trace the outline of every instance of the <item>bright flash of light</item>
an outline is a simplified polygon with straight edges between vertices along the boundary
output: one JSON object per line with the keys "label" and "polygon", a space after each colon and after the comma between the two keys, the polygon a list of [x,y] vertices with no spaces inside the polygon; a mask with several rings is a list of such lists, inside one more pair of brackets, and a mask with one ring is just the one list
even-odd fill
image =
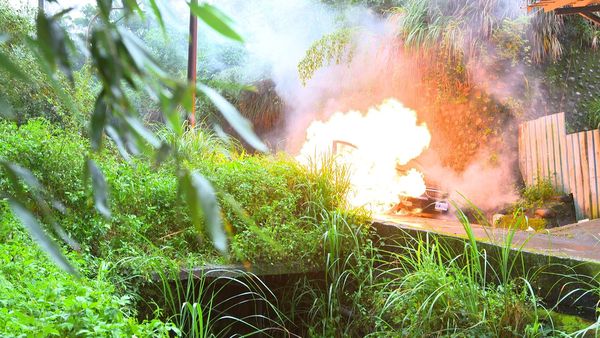
{"label": "bright flash of light", "polygon": [[351,191],[348,197],[349,203],[354,206],[364,206],[373,211],[382,211],[397,203],[399,196],[409,196],[418,197],[425,192],[426,186],[422,174],[415,168],[402,172],[397,169],[398,165],[402,166],[419,156],[429,146],[431,135],[425,123],[419,123],[416,112],[404,106],[395,99],[388,99],[379,105],[370,108],[366,114],[356,111],[334,113],[327,121],[314,121],[307,130],[307,136],[297,159],[305,164],[312,158],[334,152],[338,155],[338,160],[348,167],[350,172]]}

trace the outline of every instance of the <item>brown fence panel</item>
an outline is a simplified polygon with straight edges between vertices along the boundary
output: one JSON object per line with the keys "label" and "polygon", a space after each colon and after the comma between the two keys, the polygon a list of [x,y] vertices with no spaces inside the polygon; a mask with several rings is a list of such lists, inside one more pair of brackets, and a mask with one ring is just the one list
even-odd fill
{"label": "brown fence panel", "polygon": [[598,185],[596,171],[595,155],[594,146],[597,130],[592,131],[587,131],[587,148],[588,168],[590,187],[590,218],[598,218],[598,195],[597,197]]}
{"label": "brown fence panel", "polygon": [[539,118],[535,120],[526,122],[519,126],[519,166],[525,183],[531,185],[541,178],[550,180],[557,189],[566,193],[573,193],[577,218],[600,218],[600,160],[600,130],[587,131],[566,135],[564,112]]}
{"label": "brown fence panel", "polygon": [[568,173],[569,171],[568,167],[568,163],[566,155],[567,148],[566,139],[566,133],[565,120],[564,113],[561,113],[553,115],[557,121],[557,127],[556,132],[558,135],[560,151],[562,181],[563,183],[563,193],[570,193],[570,186]]}

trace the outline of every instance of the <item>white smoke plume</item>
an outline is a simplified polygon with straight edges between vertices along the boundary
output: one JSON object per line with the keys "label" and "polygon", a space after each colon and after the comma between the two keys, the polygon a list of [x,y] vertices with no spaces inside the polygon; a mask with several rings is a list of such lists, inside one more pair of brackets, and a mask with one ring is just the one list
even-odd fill
{"label": "white smoke plume", "polygon": [[[288,151],[295,153],[300,149],[308,126],[313,120],[325,120],[334,113],[355,110],[364,111],[388,98],[396,98],[420,114],[419,100],[423,94],[423,76],[420,65],[421,59],[406,50],[397,37],[397,22],[361,6],[339,8],[326,5],[317,0],[255,1],[229,0],[214,3],[234,19],[245,39],[242,65],[236,71],[236,80],[247,83],[270,78],[275,84],[277,92],[285,104],[286,125],[283,139],[271,143],[285,143]],[[426,175],[432,180],[438,182],[455,197],[461,193],[483,208],[491,209],[516,199],[514,185],[516,178],[514,174],[515,150],[504,144],[487,147],[488,152],[469,159],[464,171],[459,172],[442,165],[431,156],[421,161],[427,165]],[[304,87],[300,81],[297,68],[309,47],[318,39],[343,27],[358,27],[354,40],[353,58],[350,63],[331,64],[318,70]],[[519,64],[515,65],[515,71],[491,80],[485,63],[468,63],[472,80],[500,101],[522,91],[522,77],[525,67]],[[233,44],[201,25],[200,52],[208,55],[209,63],[213,69],[225,68],[222,57]],[[493,14],[499,17],[514,17],[525,12],[519,0],[505,0],[500,2]],[[181,34],[186,34],[188,14],[184,6],[177,5],[174,17],[168,24],[178,27]],[[464,26],[465,30],[478,33],[476,27]],[[490,49],[488,57],[493,59],[498,51]],[[489,156],[499,157],[495,165],[490,163]],[[470,42],[458,40],[457,45],[464,45]],[[452,0],[437,2],[450,5]],[[389,147],[401,147],[401,144],[390,144]],[[178,46],[183,53],[186,46]],[[435,135],[437,130],[430,130]]]}

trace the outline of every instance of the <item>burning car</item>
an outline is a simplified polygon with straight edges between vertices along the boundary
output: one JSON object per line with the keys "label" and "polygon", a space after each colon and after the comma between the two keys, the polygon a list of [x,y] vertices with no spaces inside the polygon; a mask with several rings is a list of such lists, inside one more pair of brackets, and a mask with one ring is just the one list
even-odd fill
{"label": "burning car", "polygon": [[327,119],[312,121],[306,131],[306,138],[297,157],[298,161],[309,165],[319,158],[332,153],[337,155],[335,160],[347,167],[351,188],[346,200],[350,206],[363,207],[375,213],[382,214],[395,210],[399,213],[408,213],[425,216],[430,209],[434,214],[448,212],[449,206],[445,199],[447,195],[438,189],[435,184],[427,184],[422,170],[410,165],[430,146],[431,134],[425,122],[419,120],[417,112],[404,106],[401,102],[393,98],[389,98],[376,105],[371,106],[366,112],[354,110],[331,113]]}
{"label": "burning car", "polygon": [[[449,194],[439,188],[437,184],[431,182],[424,178],[425,187],[424,192],[420,195],[416,196],[408,194],[398,193],[398,203],[388,210],[388,213],[407,215],[412,215],[426,217],[435,217],[436,215],[445,214],[450,210],[450,204],[448,201]],[[396,164],[396,172],[399,177],[406,177],[415,172],[420,173],[424,172],[422,167],[415,159],[404,165]],[[332,146],[333,153],[337,155],[346,156],[359,149],[357,146],[349,142],[341,140],[334,140]]]}
{"label": "burning car", "polygon": [[[399,195],[400,202],[390,210],[390,212],[404,214],[408,214],[433,217],[440,214],[444,214],[448,212],[450,208],[450,204],[448,201],[449,194],[439,188],[437,184],[431,182],[424,178],[426,186],[425,192],[419,196],[411,196]],[[413,160],[405,165],[397,165],[396,169],[400,175],[405,175],[412,169],[417,169],[421,172],[425,172],[417,160]]]}
{"label": "burning car", "polygon": [[438,214],[446,214],[450,208],[449,202],[447,200],[449,194],[438,189],[430,187],[427,187],[425,193],[418,197],[404,196],[400,196],[400,202],[390,211],[394,213],[419,215],[420,216],[428,216],[433,217]]}

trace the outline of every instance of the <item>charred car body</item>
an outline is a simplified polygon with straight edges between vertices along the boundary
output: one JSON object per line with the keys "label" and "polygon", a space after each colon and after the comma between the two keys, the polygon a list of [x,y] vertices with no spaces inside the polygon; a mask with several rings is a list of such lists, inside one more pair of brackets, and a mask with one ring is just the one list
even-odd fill
{"label": "charred car body", "polygon": [[[450,208],[450,204],[448,201],[449,194],[446,192],[440,189],[436,183],[430,181],[425,177],[426,188],[424,193],[420,196],[416,197],[399,195],[400,202],[391,210],[391,212],[403,214],[410,214],[422,216],[429,216],[434,217],[440,214],[446,214]],[[396,169],[400,175],[404,175],[411,169],[417,169],[421,172],[425,172],[421,165],[415,159],[404,165],[397,165]]]}
{"label": "charred car body", "polygon": [[[407,215],[412,215],[426,217],[435,217],[439,215],[446,214],[450,209],[450,204],[448,201],[449,194],[439,188],[437,184],[425,179],[426,188],[424,193],[418,197],[398,195],[399,200],[397,204],[389,210],[389,213]],[[348,142],[340,140],[333,141],[332,149],[334,154],[342,154],[359,148]],[[404,165],[397,165],[396,169],[399,175],[406,175],[410,169],[416,169],[424,173],[423,168],[415,159]]]}

